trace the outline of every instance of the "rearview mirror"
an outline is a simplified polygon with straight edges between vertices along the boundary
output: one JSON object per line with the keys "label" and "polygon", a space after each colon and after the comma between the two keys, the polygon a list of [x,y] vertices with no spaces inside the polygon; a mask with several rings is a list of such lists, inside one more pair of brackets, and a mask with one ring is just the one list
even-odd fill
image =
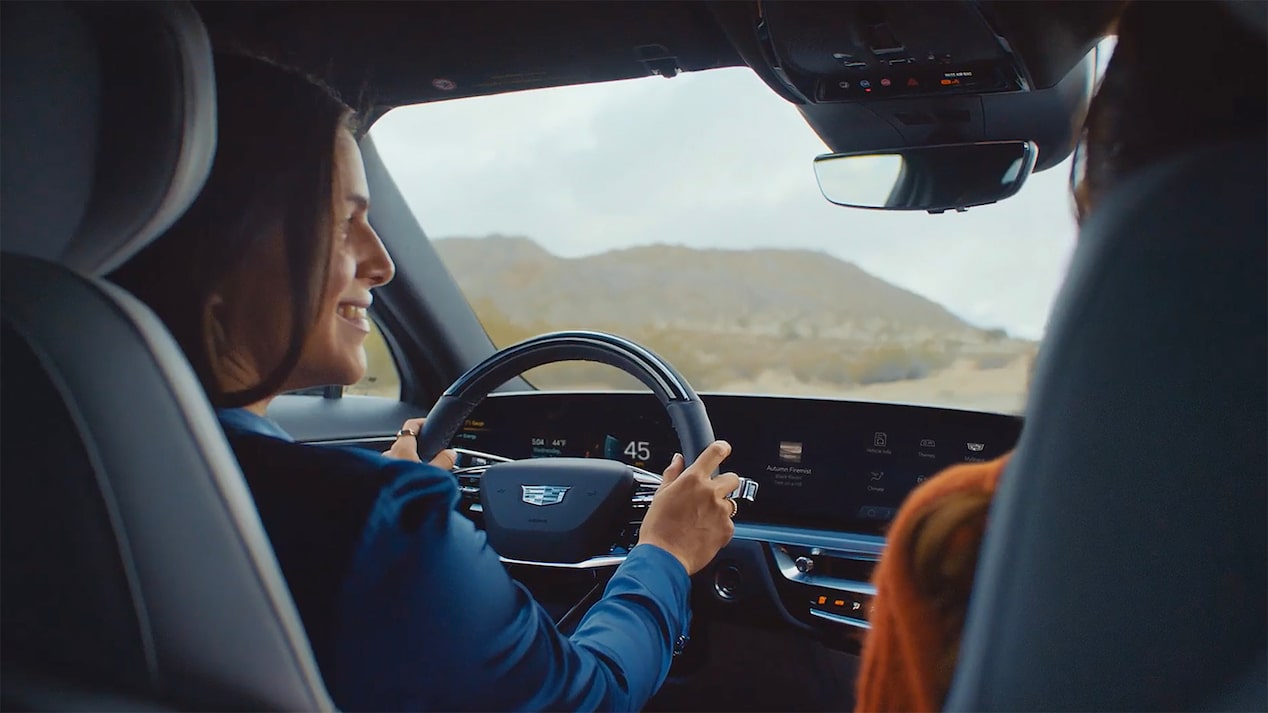
{"label": "rearview mirror", "polygon": [[874,153],[853,153],[822,155],[815,159],[814,166],[820,189],[827,200],[841,206],[890,210],[925,210],[934,213],[992,203],[1017,194],[1035,166],[1037,147],[1029,141],[1002,141],[917,147]]}

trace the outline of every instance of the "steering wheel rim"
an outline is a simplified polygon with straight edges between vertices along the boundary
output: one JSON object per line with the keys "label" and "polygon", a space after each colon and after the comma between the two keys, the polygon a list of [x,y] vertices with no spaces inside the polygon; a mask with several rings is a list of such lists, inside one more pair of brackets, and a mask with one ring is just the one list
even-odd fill
{"label": "steering wheel rim", "polygon": [[[629,548],[627,537],[635,537],[647,508],[662,477],[617,460],[583,458],[559,458],[516,460],[493,456],[501,462],[459,470],[458,475],[463,493],[478,493],[487,540],[506,562],[551,567],[592,567],[625,558],[616,551]],[[705,405],[683,376],[654,352],[625,338],[601,332],[567,331],[540,335],[497,352],[463,374],[437,399],[417,439],[421,459],[448,446],[473,410],[496,387],[531,368],[561,361],[589,361],[609,364],[633,376],[648,387],[666,411],[687,462],[693,462],[715,439]],[[757,482],[743,479],[733,496],[753,500]]]}
{"label": "steering wheel rim", "polygon": [[496,387],[532,368],[562,361],[593,361],[616,367],[636,378],[652,391],[668,415],[686,461],[693,462],[714,439],[712,427],[702,401],[684,377],[665,360],[650,350],[628,339],[607,333],[591,331],[560,331],[541,335],[502,349],[470,369],[451,384],[432,407],[417,439],[420,457],[427,459],[449,445],[471,412]]}

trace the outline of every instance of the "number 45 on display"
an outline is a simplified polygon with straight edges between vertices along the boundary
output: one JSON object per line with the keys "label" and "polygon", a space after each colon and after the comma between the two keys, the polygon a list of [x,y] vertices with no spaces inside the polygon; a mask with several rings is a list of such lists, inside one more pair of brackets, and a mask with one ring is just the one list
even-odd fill
{"label": "number 45 on display", "polygon": [[631,459],[638,461],[646,461],[650,459],[650,443],[645,441],[630,441],[622,452]]}

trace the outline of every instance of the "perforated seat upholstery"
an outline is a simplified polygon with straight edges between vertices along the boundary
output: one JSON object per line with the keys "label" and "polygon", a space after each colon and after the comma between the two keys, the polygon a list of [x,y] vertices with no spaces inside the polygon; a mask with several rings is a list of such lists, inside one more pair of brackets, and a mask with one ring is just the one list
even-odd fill
{"label": "perforated seat upholstery", "polygon": [[1268,407],[1268,291],[1265,286],[1268,269],[1268,145],[1263,140],[1209,147],[1147,169],[1108,195],[1084,229],[1038,362],[1023,436],[996,495],[948,710],[1264,710],[1268,703],[1264,652],[1268,626]]}
{"label": "perforated seat upholstery", "polygon": [[0,645],[4,707],[27,709],[139,709],[148,707],[323,710],[331,708],[296,613],[236,463],[189,366],[161,324],[142,304],[100,278],[168,227],[190,203],[209,171],[215,134],[211,54],[206,34],[193,8],[181,3],[2,3],[3,212],[0,227],[0,304],[2,357],[0,479]]}

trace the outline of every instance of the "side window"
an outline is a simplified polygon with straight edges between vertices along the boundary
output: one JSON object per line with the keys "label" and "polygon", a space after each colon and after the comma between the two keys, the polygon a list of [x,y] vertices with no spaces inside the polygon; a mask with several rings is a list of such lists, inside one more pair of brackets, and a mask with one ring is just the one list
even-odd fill
{"label": "side window", "polygon": [[345,387],[344,393],[350,395],[364,395],[399,399],[401,386],[398,372],[392,356],[385,339],[375,322],[371,321],[371,332],[364,342],[367,358],[367,370],[362,379],[355,384]]}

